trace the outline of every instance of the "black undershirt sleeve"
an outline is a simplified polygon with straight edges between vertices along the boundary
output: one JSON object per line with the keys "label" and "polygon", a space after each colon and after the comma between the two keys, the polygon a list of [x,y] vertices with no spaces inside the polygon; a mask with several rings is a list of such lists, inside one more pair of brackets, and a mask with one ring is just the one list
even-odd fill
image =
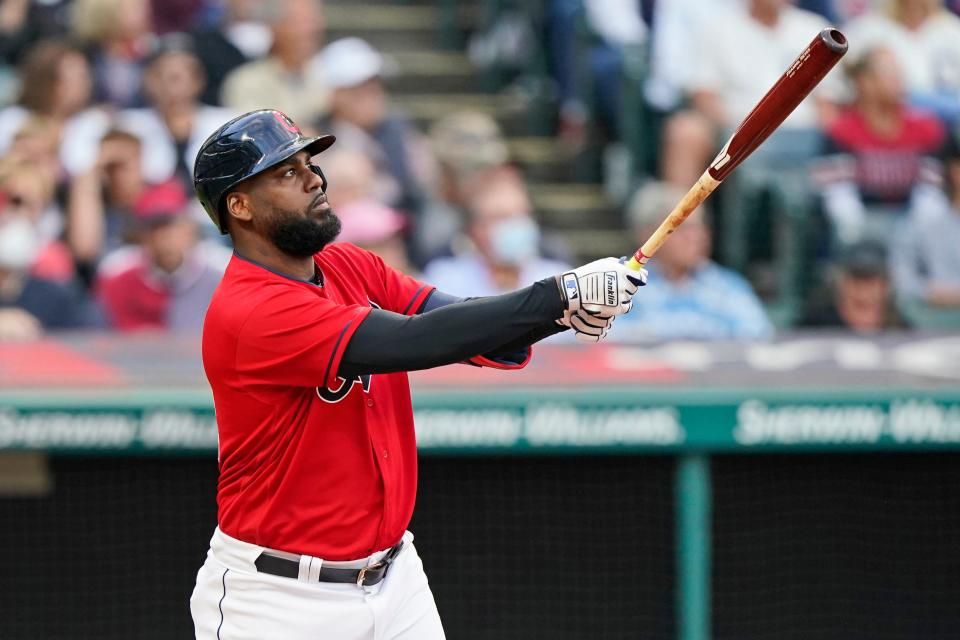
{"label": "black undershirt sleeve", "polygon": [[530,344],[531,339],[556,333],[554,320],[563,316],[564,303],[554,278],[547,278],[519,291],[497,296],[471,299],[433,309],[419,315],[407,316],[377,309],[372,310],[357,329],[345,350],[338,371],[340,377],[350,379],[358,375],[424,369],[461,362],[474,356],[499,352],[510,353]]}
{"label": "black undershirt sleeve", "polygon": [[[512,363],[520,363],[526,359],[529,347],[539,341],[570,328],[559,324],[552,320],[532,330],[527,334],[481,355],[491,360]],[[447,305],[461,303],[474,298],[461,298],[439,291],[435,290],[430,293],[421,306],[417,313],[424,313]]]}

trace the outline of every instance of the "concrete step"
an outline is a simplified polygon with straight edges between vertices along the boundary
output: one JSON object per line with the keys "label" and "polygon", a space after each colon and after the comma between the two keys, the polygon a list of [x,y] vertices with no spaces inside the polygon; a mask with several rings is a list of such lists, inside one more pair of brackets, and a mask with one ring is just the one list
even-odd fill
{"label": "concrete step", "polygon": [[[341,37],[354,36],[363,38],[385,53],[437,47],[442,40],[441,30],[448,19],[447,13],[433,5],[370,3],[336,3],[326,5],[324,11],[326,19],[326,38],[328,42]],[[461,36],[477,24],[478,11],[475,5],[458,5],[456,15],[452,16],[453,27]]]}
{"label": "concrete step", "polygon": [[486,113],[498,121],[505,130],[513,130],[523,127],[526,120],[526,112],[523,104],[498,94],[473,93],[419,93],[407,95],[400,95],[393,98],[394,103],[406,112],[410,118],[426,130],[432,122],[458,110],[474,110]]}
{"label": "concrete step", "polygon": [[411,50],[394,52],[387,54],[396,67],[396,73],[387,76],[387,85],[392,95],[400,95],[422,93],[469,93],[478,89],[478,82],[475,68],[463,53],[433,50]]}
{"label": "concrete step", "polygon": [[572,250],[579,259],[581,264],[604,257],[611,256],[617,257],[624,256],[631,256],[637,248],[631,236],[621,230],[605,230],[577,229],[565,231],[565,236]]}
{"label": "concrete step", "polygon": [[560,142],[555,137],[541,136],[516,136],[506,139],[511,153],[511,159],[520,167],[528,181],[534,183],[584,183],[590,180],[590,172],[584,171],[582,152]]}
{"label": "concrete step", "polygon": [[394,104],[404,110],[414,123],[426,131],[434,121],[458,110],[478,110],[491,116],[497,121],[504,135],[509,137],[529,135],[530,127],[530,117],[526,103],[514,96],[488,93],[431,93],[400,94],[393,97]]}
{"label": "concrete step", "polygon": [[531,183],[529,186],[532,200],[543,221],[554,228],[563,229],[585,228],[594,229],[621,229],[622,225],[620,212],[602,191],[599,185],[591,183]]}

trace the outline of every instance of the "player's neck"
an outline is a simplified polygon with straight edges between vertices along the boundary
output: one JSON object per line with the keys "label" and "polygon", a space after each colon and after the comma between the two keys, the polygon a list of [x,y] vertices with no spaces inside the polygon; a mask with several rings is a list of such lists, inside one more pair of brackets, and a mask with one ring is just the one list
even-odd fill
{"label": "player's neck", "polygon": [[295,257],[284,253],[269,243],[251,243],[235,242],[235,250],[240,256],[263,266],[274,272],[297,280],[310,281],[315,277],[316,267],[312,256],[302,257]]}

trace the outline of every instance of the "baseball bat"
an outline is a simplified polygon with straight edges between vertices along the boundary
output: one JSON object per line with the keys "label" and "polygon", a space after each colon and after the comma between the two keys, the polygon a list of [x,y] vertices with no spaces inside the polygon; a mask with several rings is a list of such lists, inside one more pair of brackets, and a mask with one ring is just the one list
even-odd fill
{"label": "baseball bat", "polygon": [[630,268],[638,270],[653,256],[666,240],[693,211],[716,189],[719,184],[775,130],[845,54],[848,48],[847,38],[836,28],[826,28],[819,33],[742,121],[712,163],[656,230],[627,263]]}

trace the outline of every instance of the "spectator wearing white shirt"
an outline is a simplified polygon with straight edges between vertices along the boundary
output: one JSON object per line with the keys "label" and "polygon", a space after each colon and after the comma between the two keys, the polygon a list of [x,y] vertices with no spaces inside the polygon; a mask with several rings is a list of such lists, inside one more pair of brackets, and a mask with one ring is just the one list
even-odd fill
{"label": "spectator wearing white shirt", "polygon": [[325,25],[321,0],[276,0],[270,3],[263,2],[263,17],[269,24],[272,34],[270,56],[249,62],[234,69],[224,80],[221,95],[223,105],[240,113],[268,107],[276,108],[286,113],[296,122],[312,123],[326,112],[329,106],[330,91],[325,82],[320,65],[315,62],[323,41]]}
{"label": "spectator wearing white shirt", "polygon": [[117,127],[130,132],[140,138],[142,144],[143,173],[147,182],[156,184],[175,178],[180,180],[189,192],[193,187],[193,162],[204,140],[234,114],[229,110],[204,104],[198,101],[205,81],[202,65],[194,52],[190,36],[177,33],[164,36],[146,63],[143,79],[143,89],[150,107],[122,110],[117,117]]}
{"label": "spectator wearing white shirt", "polygon": [[31,119],[42,118],[55,133],[58,165],[55,169],[59,178],[87,170],[95,161],[98,142],[109,126],[109,117],[105,111],[91,105],[93,84],[90,66],[82,52],[69,43],[51,40],[38,43],[26,54],[19,68],[19,76],[30,80],[22,83],[17,103],[0,110],[0,155],[8,152],[17,136],[29,123]]}
{"label": "spectator wearing white shirt", "polygon": [[889,48],[895,55],[903,71],[908,92],[913,104],[931,109],[948,122],[956,122],[960,117],[960,18],[945,9],[943,0],[890,0],[883,9],[871,12],[852,22],[846,30],[851,43],[860,49],[881,46]]}
{"label": "spectator wearing white shirt", "polygon": [[[697,34],[691,36],[690,41],[696,52],[697,68],[689,79],[686,89],[693,109],[675,114],[666,124],[661,162],[661,177],[672,184],[688,186],[696,180],[716,153],[719,140],[732,131],[827,23],[822,16],[796,8],[786,0],[743,0],[745,10],[733,10],[719,14]],[[761,162],[762,158],[785,164],[812,157],[818,150],[818,131],[835,115],[830,92],[836,92],[836,82],[828,77],[785,121],[748,162]]]}

